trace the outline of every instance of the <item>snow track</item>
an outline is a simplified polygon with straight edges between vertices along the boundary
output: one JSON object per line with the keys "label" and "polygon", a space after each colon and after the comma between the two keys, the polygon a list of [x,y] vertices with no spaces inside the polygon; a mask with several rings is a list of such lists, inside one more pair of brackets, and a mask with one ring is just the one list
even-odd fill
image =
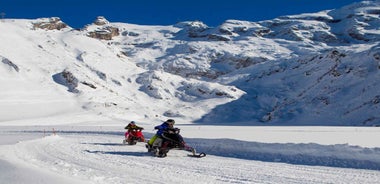
{"label": "snow track", "polygon": [[[60,133],[32,140],[22,141],[12,145],[4,145],[0,147],[0,155],[12,162],[24,162],[32,167],[36,167],[78,180],[93,183],[210,183],[334,183],[380,183],[380,172],[376,170],[355,169],[332,167],[296,165],[284,163],[257,161],[248,156],[237,158],[231,158],[240,154],[230,150],[231,156],[224,151],[224,155],[210,154],[203,158],[195,158],[187,157],[188,152],[177,150],[171,150],[166,158],[160,158],[154,157],[147,153],[144,143],[131,146],[122,144],[122,134],[91,132],[71,132],[69,133]],[[207,148],[199,143],[200,139],[190,139],[192,144],[196,144],[202,149]],[[218,141],[213,145],[208,141],[209,146],[225,151]],[[240,155],[248,154],[241,151]],[[229,145],[228,141],[224,142]]]}

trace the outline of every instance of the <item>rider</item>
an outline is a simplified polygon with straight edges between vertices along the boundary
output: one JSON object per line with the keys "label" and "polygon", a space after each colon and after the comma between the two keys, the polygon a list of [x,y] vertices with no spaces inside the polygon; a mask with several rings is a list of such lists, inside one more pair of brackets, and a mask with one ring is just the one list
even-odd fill
{"label": "rider", "polygon": [[168,119],[168,120],[164,122],[160,125],[154,127],[157,131],[157,132],[149,141],[147,145],[147,148],[150,150],[153,146],[158,146],[162,140],[162,134],[165,130],[169,129],[173,129],[175,122],[173,119]]}
{"label": "rider", "polygon": [[136,125],[135,121],[131,121],[124,129],[127,129],[127,132],[125,133],[125,137],[127,141],[129,137],[129,135],[134,135],[138,137],[140,137],[142,142],[145,142],[145,139],[141,131],[142,130],[145,128]]}

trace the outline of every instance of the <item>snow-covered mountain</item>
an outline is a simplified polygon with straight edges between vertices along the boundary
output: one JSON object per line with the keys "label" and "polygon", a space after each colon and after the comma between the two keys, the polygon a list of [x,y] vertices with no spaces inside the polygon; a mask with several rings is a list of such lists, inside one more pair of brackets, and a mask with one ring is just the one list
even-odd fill
{"label": "snow-covered mountain", "polygon": [[[6,121],[57,114],[65,112],[90,111],[109,118],[148,121],[175,118],[189,123],[218,124],[222,122],[234,124],[267,125],[349,125],[370,126],[380,124],[380,0],[355,3],[338,9],[306,14],[279,17],[275,19],[257,22],[229,20],[217,27],[210,27],[199,21],[181,22],[171,26],[148,26],[123,23],[113,23],[100,16],[92,23],[79,30],[73,29],[56,17],[32,20],[20,19],[3,19],[0,23],[0,87],[0,121]],[[48,106],[60,106],[58,110]],[[46,102],[42,99],[54,99]]]}

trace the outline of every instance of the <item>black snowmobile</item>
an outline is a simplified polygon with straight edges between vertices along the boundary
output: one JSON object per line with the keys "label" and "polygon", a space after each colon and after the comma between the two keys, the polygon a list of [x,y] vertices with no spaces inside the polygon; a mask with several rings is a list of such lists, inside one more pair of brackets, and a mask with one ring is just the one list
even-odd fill
{"label": "black snowmobile", "polygon": [[[160,141],[162,143],[159,143],[158,146],[149,147],[147,144],[148,151],[153,153],[158,157],[166,157],[169,150],[174,149],[183,150],[191,152],[193,154],[189,154],[188,156],[201,158],[202,157],[206,156],[206,154],[202,152],[202,153],[197,154],[195,149],[189,146],[184,142],[183,137],[178,133],[180,133],[180,129],[176,128],[171,128],[173,129],[167,129],[167,130],[163,132],[162,137],[156,139],[156,141]],[[162,140],[157,140],[157,139],[161,139]]]}

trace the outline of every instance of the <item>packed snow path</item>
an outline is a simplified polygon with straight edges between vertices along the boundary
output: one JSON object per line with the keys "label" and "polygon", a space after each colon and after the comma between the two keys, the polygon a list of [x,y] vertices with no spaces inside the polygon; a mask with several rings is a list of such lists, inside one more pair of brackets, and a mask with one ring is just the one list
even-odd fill
{"label": "packed snow path", "polygon": [[[342,183],[380,183],[380,172],[376,170],[355,169],[334,167],[295,165],[285,163],[256,161],[247,156],[243,158],[231,158],[245,153],[230,144],[230,148],[236,148],[221,156],[210,154],[203,158],[195,158],[187,157],[188,152],[176,150],[171,150],[166,158],[159,158],[151,156],[146,150],[144,143],[131,146],[122,144],[122,132],[73,131],[59,132],[55,135],[48,135],[36,139],[23,141],[9,145],[1,145],[0,150],[1,157],[12,163],[18,163],[22,162],[30,166],[57,173],[61,176],[65,176],[92,183],[218,183]],[[214,146],[210,140],[206,143],[215,149],[219,143],[216,139]],[[223,146],[219,146],[220,150],[224,152]],[[32,134],[34,132],[24,132],[24,134]],[[35,134],[43,135],[36,130]],[[198,144],[196,139],[192,144]],[[202,145],[198,147],[205,149]]]}

